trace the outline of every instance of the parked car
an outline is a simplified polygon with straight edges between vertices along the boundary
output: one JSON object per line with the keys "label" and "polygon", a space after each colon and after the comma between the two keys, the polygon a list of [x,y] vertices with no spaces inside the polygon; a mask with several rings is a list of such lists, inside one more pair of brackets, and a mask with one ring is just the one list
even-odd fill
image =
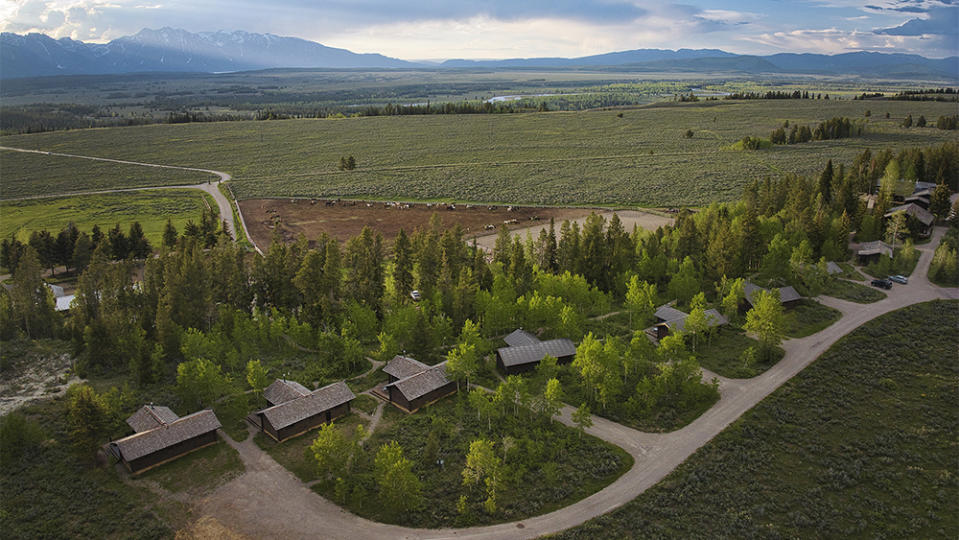
{"label": "parked car", "polygon": [[871,281],[871,285],[877,287],[889,290],[892,288],[892,282],[888,279],[875,279]]}
{"label": "parked car", "polygon": [[412,290],[410,293],[411,298],[415,301],[417,301],[421,300],[421,295],[420,291],[416,290]]}
{"label": "parked car", "polygon": [[893,275],[886,278],[890,281],[901,284],[908,284],[908,279],[906,276],[898,275]]}

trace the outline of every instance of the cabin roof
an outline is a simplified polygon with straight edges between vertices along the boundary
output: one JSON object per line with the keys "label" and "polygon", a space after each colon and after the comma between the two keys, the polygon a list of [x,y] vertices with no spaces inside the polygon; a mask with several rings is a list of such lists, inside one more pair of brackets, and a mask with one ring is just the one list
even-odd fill
{"label": "cabin roof", "polygon": [[435,366],[431,367],[412,375],[389,384],[384,387],[394,387],[409,401],[419,398],[452,382],[446,377],[446,361]]}
{"label": "cabin roof", "polygon": [[541,342],[538,338],[532,334],[522,329],[517,329],[503,338],[509,347],[517,347],[527,345],[531,345]]}
{"label": "cabin roof", "polygon": [[409,357],[397,355],[386,364],[382,371],[398,379],[403,379],[429,369],[430,366]]}
{"label": "cabin roof", "polygon": [[263,415],[274,429],[279,430],[348,402],[356,397],[343,380],[323,387],[307,394],[272,406],[257,412],[257,414]]}
{"label": "cabin roof", "polygon": [[176,421],[179,417],[168,407],[149,404],[142,407],[127,419],[126,422],[136,432],[142,432]]}
{"label": "cabin roof", "polygon": [[299,383],[291,380],[277,379],[264,390],[264,398],[270,403],[275,405],[310,394],[310,390]]}
{"label": "cabin roof", "polygon": [[111,446],[116,448],[123,459],[129,462],[172,446],[179,443],[218,429],[222,426],[212,410],[205,409],[175,420],[112,442]]}

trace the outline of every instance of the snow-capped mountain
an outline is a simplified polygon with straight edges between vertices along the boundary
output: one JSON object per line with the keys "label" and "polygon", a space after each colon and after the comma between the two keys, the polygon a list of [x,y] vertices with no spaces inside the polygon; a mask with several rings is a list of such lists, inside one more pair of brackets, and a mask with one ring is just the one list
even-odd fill
{"label": "snow-capped mountain", "polygon": [[297,68],[387,68],[410,67],[414,64],[376,54],[359,54],[297,38],[242,32],[215,32],[193,33],[180,29],[162,28],[157,30],[145,29],[134,35],[122,37],[105,44],[84,43],[66,38],[56,40],[42,34],[19,35],[10,33],[0,34],[0,77],[7,78],[52,75],[81,74],[106,74],[159,71],[170,72],[224,72],[282,67]]}

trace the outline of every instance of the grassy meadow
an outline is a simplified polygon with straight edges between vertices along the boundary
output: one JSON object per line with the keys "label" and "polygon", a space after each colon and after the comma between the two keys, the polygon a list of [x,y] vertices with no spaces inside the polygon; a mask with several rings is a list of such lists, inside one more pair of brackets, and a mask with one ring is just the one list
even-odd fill
{"label": "grassy meadow", "polygon": [[[89,160],[69,157],[0,150],[0,199],[4,200],[42,195],[61,194],[85,191],[170,185],[189,185],[201,183],[215,177],[204,173]],[[84,156],[115,158],[108,146]],[[2,138],[0,145],[7,145],[12,141]],[[95,131],[84,131],[88,136]],[[152,163],[167,164],[161,160]]]}
{"label": "grassy meadow", "polygon": [[208,205],[216,211],[217,207],[206,194],[198,190],[166,189],[134,192],[101,194],[48,199],[39,199],[12,201],[0,201],[0,238],[14,235],[22,241],[28,240],[32,232],[45,229],[55,233],[62,229],[67,223],[72,222],[82,231],[89,232],[95,224],[105,232],[118,223],[125,234],[132,222],[139,221],[148,240],[155,246],[160,245],[164,228],[168,219],[172,221],[178,231],[182,232],[187,221],[199,222],[201,213]]}
{"label": "grassy meadow", "polygon": [[[234,175],[233,188],[238,198],[295,196],[442,199],[543,204],[694,205],[737,198],[744,184],[754,178],[786,172],[817,174],[829,159],[849,164],[865,148],[927,146],[957,139],[956,133],[930,127],[905,129],[899,125],[907,113],[932,120],[956,111],[953,103],[895,101],[868,102],[835,100],[767,100],[676,103],[631,109],[519,114],[400,116],[167,125],[56,132],[3,137],[3,145],[220,170]],[[847,139],[805,143],[757,151],[734,151],[727,148],[746,135],[765,137],[785,121],[809,125],[837,116],[846,116],[867,125],[863,136]],[[49,176],[54,185],[85,186],[108,181],[89,170],[47,170],[42,161],[21,159],[3,167],[4,175]],[[348,155],[356,156],[357,170],[339,171],[339,158]],[[19,190],[23,194],[51,192],[51,187],[32,184]],[[128,180],[116,178],[113,185],[124,186]],[[692,138],[683,137],[687,128],[695,131]]]}
{"label": "grassy meadow", "polygon": [[957,464],[959,451],[955,441],[957,386],[959,382],[955,353],[959,341],[955,329],[959,321],[959,303],[938,301],[909,306],[869,322],[834,344],[827,352],[704,446],[657,485],[619,509],[563,533],[557,538],[956,538],[959,533]]}

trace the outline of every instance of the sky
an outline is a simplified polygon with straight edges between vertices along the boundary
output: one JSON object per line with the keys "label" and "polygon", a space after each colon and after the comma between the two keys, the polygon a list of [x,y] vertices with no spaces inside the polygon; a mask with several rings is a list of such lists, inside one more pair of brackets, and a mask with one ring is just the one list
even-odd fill
{"label": "sky", "polygon": [[408,0],[129,0],[0,0],[0,31],[20,33],[37,32],[91,42],[105,42],[149,28],[173,27],[195,32],[240,30],[297,37],[362,53],[373,52],[408,60],[477,59],[546,57],[574,57],[641,48],[715,48],[741,54],[772,54],[782,52],[840,53],[858,51],[912,53],[935,58],[959,55],[959,0],[741,0],[737,1],[683,0],[678,3],[619,0]]}

